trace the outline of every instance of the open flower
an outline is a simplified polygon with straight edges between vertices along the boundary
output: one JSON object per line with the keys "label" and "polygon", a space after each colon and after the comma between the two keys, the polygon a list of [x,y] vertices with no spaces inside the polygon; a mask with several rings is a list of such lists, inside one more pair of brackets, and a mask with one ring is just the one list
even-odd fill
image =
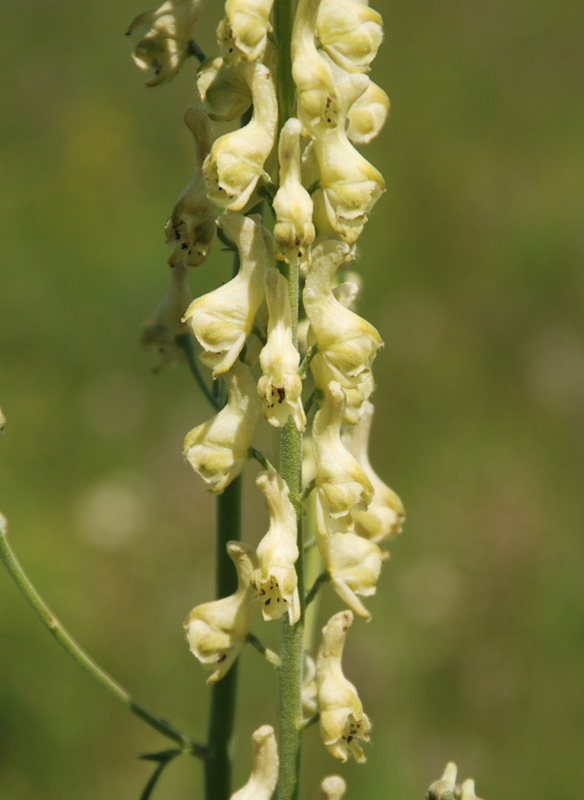
{"label": "open flower", "polygon": [[252,768],[250,777],[247,783],[231,796],[230,800],[270,800],[276,786],[278,776],[279,762],[276,739],[273,728],[268,725],[264,725],[252,734]]}
{"label": "open flower", "polygon": [[258,608],[255,592],[250,585],[250,577],[257,564],[254,548],[242,542],[227,542],[227,551],[235,565],[238,577],[238,589],[233,595],[195,607],[190,614],[184,624],[190,649],[206,668],[214,671],[207,681],[208,685],[214,683],[222,678],[232,665],[244,644],[252,622]]}
{"label": "open flower", "polygon": [[263,373],[258,382],[258,391],[261,399],[264,416],[271,425],[278,427],[284,426],[291,415],[298,430],[303,431],[306,424],[306,418],[301,401],[302,381],[298,373],[300,355],[292,341],[291,315],[286,281],[275,267],[269,267],[265,272],[266,298],[269,314],[266,344],[260,354],[260,362]]}
{"label": "open flower", "polygon": [[140,339],[142,345],[146,350],[155,349],[160,355],[160,360],[152,370],[157,373],[167,364],[182,357],[183,352],[176,342],[176,338],[186,332],[186,326],[182,321],[182,317],[191,299],[191,295],[188,277],[188,266],[179,263],[170,270],[171,283],[169,291],[163,298],[154,312],[143,324]]}
{"label": "open flower", "polygon": [[269,18],[274,0],[226,0],[225,7],[225,17],[219,25],[218,37],[224,49],[233,59],[242,58],[248,61],[255,61],[261,57],[267,44],[267,35],[272,29]]}
{"label": "open flower", "polygon": [[185,313],[184,320],[189,321],[195,336],[206,352],[200,358],[213,369],[213,376],[216,377],[230,369],[240,353],[253,325],[254,319],[264,297],[264,274],[266,266],[273,263],[273,245],[271,236],[257,216],[246,217],[240,214],[224,214],[219,221],[224,230],[234,239],[240,253],[240,268],[238,274],[229,282],[194,300]]}
{"label": "open flower", "polygon": [[320,729],[324,744],[331,755],[345,762],[351,753],[359,764],[366,760],[358,740],[368,740],[371,726],[369,719],[365,713],[355,687],[343,674],[341,662],[343,648],[346,634],[353,620],[352,612],[347,610],[335,614],[322,630],[322,642],[318,652],[316,669],[320,707]]}
{"label": "open flower", "polygon": [[319,788],[319,792],[314,800],[341,800],[346,790],[346,783],[342,777],[337,775],[332,775],[324,778]]}
{"label": "open flower", "polygon": [[274,229],[274,237],[279,249],[278,258],[290,263],[295,263],[304,257],[306,249],[315,239],[315,229],[312,220],[313,205],[311,197],[301,181],[300,133],[302,125],[298,119],[291,118],[286,121],[280,134],[279,144],[280,186],[273,200],[273,208],[276,215],[276,223]]}
{"label": "open flower", "polygon": [[251,580],[260,601],[264,620],[277,619],[288,611],[290,625],[294,625],[300,617],[300,604],[297,585],[297,574],[294,566],[299,554],[297,543],[297,531],[298,525],[295,511],[289,498],[289,490],[285,481],[275,472],[261,471],[256,480],[256,484],[265,495],[270,519],[269,529],[257,547],[258,567],[252,575]]}
{"label": "open flower", "polygon": [[215,132],[207,116],[200,108],[190,107],[185,111],[184,120],[194,137],[197,154],[197,167],[191,181],[181,194],[165,227],[166,243],[173,246],[173,252],[167,262],[172,266],[180,262],[190,266],[199,266],[207,257],[213,245],[216,233],[216,206],[208,199],[206,182],[201,168],[215,137]]}
{"label": "open flower", "polygon": [[277,100],[273,76],[266,66],[258,62],[251,62],[242,66],[241,74],[251,91],[253,106],[253,116],[248,124],[218,138],[215,142],[203,165],[203,169],[209,190],[209,197],[218,205],[229,210],[238,211],[243,209],[251,197],[260,177],[265,176],[264,164],[274,145],[278,115]]}
{"label": "open flower", "polygon": [[387,557],[374,542],[367,540],[356,534],[350,515],[335,517],[331,514],[325,497],[318,491],[316,502],[316,542],[333,587],[342,600],[356,613],[366,619],[370,619],[371,615],[357,595],[370,596],[374,594],[383,561]]}
{"label": "open flower", "polygon": [[260,410],[260,405],[254,380],[248,368],[237,360],[225,377],[229,397],[227,405],[208,421],[190,431],[185,438],[184,451],[187,459],[193,468],[209,485],[210,491],[216,493],[223,491],[226,487],[244,468]]}
{"label": "open flower", "polygon": [[342,442],[340,432],[344,409],[345,398],[341,386],[334,381],[329,384],[322,408],[315,415],[312,431],[312,441],[317,473],[316,478],[316,486],[325,496],[332,516],[340,516],[347,513],[355,507],[365,508],[373,496],[373,488],[366,474]]}
{"label": "open flower", "polygon": [[189,43],[193,36],[195,27],[201,11],[202,0],[167,0],[157,8],[141,13],[131,22],[125,35],[131,36],[134,42],[132,57],[137,65],[143,70],[152,70],[154,76],[145,82],[147,86],[155,86],[171,80],[179,71],[189,54]]}
{"label": "open flower", "polygon": [[370,69],[370,63],[375,57],[383,38],[382,21],[381,15],[369,7],[367,0],[321,0],[317,20],[317,34],[321,46],[338,65],[349,72],[364,72]]}
{"label": "open flower", "polygon": [[354,387],[369,377],[371,366],[377,351],[382,345],[382,340],[377,330],[371,324],[349,309],[344,307],[335,297],[333,291],[333,279],[337,269],[349,255],[349,245],[337,240],[325,240],[317,245],[312,251],[312,264],[307,277],[303,294],[304,306],[320,353],[337,380],[345,387]]}
{"label": "open flower", "polygon": [[371,466],[368,455],[368,444],[373,415],[373,405],[368,401],[364,401],[360,410],[360,418],[357,424],[345,428],[341,437],[344,444],[360,465],[369,479],[374,489],[373,497],[366,510],[352,509],[351,514],[354,521],[357,533],[377,543],[388,537],[393,537],[401,532],[405,516],[403,505],[399,498],[379,477]]}

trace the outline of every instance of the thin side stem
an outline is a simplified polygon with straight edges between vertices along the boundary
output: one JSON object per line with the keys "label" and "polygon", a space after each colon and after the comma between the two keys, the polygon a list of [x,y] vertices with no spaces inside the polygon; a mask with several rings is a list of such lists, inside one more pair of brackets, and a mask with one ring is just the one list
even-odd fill
{"label": "thin side stem", "polygon": [[192,336],[188,332],[175,337],[176,343],[184,352],[191,371],[201,390],[207,399],[216,410],[220,409],[221,405],[207,384],[201,370],[197,359]]}
{"label": "thin side stem", "polygon": [[72,637],[53,613],[25,573],[11,548],[5,530],[0,530],[0,557],[11,576],[29,603],[53,636],[81,667],[124,706],[149,725],[168,738],[178,743],[185,752],[203,758],[208,755],[208,749],[176,729],[169,723],[157,717],[140,704],[116,681],[85,652]]}
{"label": "thin side stem", "polygon": [[307,594],[305,600],[305,606],[308,606],[315,598],[319,590],[322,585],[330,580],[330,574],[326,571],[322,571],[315,580],[313,584]]}
{"label": "thin side stem", "polygon": [[[209,756],[205,763],[205,800],[228,800],[231,795],[232,771],[230,752],[234,732],[237,674],[237,660],[224,677],[212,686],[208,738]],[[221,598],[233,594],[237,589],[237,575],[232,562],[227,553],[226,545],[229,540],[241,540],[241,476],[237,476],[217,499],[216,566],[216,597]]]}
{"label": "thin side stem", "polygon": [[281,667],[281,661],[279,656],[269,648],[265,646],[257,636],[250,632],[248,633],[246,638],[249,644],[250,644],[260,653],[264,656],[267,661],[277,668]]}

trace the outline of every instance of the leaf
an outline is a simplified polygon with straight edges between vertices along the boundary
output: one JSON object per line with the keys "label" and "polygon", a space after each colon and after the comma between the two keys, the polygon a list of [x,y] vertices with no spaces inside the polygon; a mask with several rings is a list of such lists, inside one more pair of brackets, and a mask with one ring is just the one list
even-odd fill
{"label": "leaf", "polygon": [[139,800],[149,800],[156,785],[164,769],[176,756],[180,755],[183,751],[179,749],[172,749],[157,753],[140,755],[140,759],[158,762],[158,765],[144,789]]}

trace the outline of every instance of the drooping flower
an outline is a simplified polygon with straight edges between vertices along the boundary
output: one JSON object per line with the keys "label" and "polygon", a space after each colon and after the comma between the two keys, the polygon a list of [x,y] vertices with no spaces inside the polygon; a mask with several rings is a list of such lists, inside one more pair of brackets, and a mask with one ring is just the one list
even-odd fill
{"label": "drooping flower", "polygon": [[318,652],[316,668],[320,708],[320,729],[324,744],[331,755],[345,762],[351,753],[358,763],[363,763],[366,759],[358,740],[368,740],[371,724],[363,708],[355,687],[343,674],[341,662],[343,648],[346,634],[353,620],[352,611],[345,610],[334,615],[322,630],[322,642]]}
{"label": "drooping flower", "polygon": [[191,293],[188,278],[188,267],[182,263],[177,263],[170,271],[171,282],[169,291],[163,298],[154,312],[143,324],[140,339],[142,346],[148,350],[153,349],[158,351],[160,358],[153,371],[158,372],[169,363],[182,358],[183,352],[175,340],[188,329],[182,321],[182,317],[191,299]]}
{"label": "drooping flower", "polygon": [[333,587],[342,600],[356,613],[366,619],[370,619],[371,615],[357,595],[369,596],[374,595],[383,560],[388,556],[374,543],[356,534],[350,514],[335,518],[330,512],[326,499],[321,492],[317,492],[316,505],[316,542]]}
{"label": "drooping flower", "polygon": [[373,497],[374,489],[366,474],[346,448],[341,439],[341,427],[344,410],[345,397],[341,386],[333,380],[328,386],[324,402],[314,419],[312,431],[312,441],[317,473],[316,485],[326,498],[332,516],[340,516],[349,512],[356,507],[364,509]]}
{"label": "drooping flower", "polygon": [[247,61],[255,61],[261,57],[266,47],[268,34],[272,29],[269,19],[274,0],[226,0],[225,7],[225,17],[220,24],[217,33],[220,42],[226,55],[233,59],[243,58]]}
{"label": "drooping flower", "polygon": [[317,35],[321,46],[340,67],[350,72],[364,72],[370,70],[370,64],[375,57],[383,38],[382,21],[381,14],[368,7],[368,0],[321,0],[317,20]]}
{"label": "drooping flower", "polygon": [[190,649],[206,668],[214,671],[207,681],[208,685],[214,683],[222,678],[232,665],[244,644],[252,622],[258,608],[256,593],[250,585],[251,574],[258,565],[253,547],[242,542],[232,542],[227,543],[227,552],[235,565],[238,577],[238,589],[233,595],[195,607],[191,612],[184,624]]}
{"label": "drooping flower", "polygon": [[248,453],[260,410],[260,405],[254,380],[248,368],[237,360],[225,377],[229,397],[227,405],[208,421],[190,431],[185,438],[184,452],[193,469],[209,484],[210,491],[214,493],[222,492],[226,487],[243,469],[248,458]]}
{"label": "drooping flower", "polygon": [[374,409],[372,404],[368,401],[364,401],[361,406],[360,413],[360,418],[357,424],[347,427],[343,430],[341,438],[348,450],[355,458],[369,479],[374,489],[373,497],[366,510],[358,509],[351,509],[351,515],[355,523],[356,533],[377,543],[388,537],[393,537],[400,533],[405,519],[405,514],[402,502],[399,498],[379,477],[370,464],[368,453],[368,445]]}
{"label": "drooping flower", "polygon": [[270,800],[275,789],[278,777],[279,761],[275,736],[273,728],[268,725],[264,725],[252,734],[252,768],[250,777],[247,783],[231,796],[230,800]]}
{"label": "drooping flower", "polygon": [[337,775],[332,775],[324,778],[320,786],[315,800],[341,800],[346,790],[346,783],[342,777]]}
{"label": "drooping flower", "polygon": [[378,332],[371,324],[349,309],[344,307],[335,297],[333,291],[333,280],[336,270],[349,254],[349,245],[337,240],[325,240],[317,245],[312,251],[312,265],[309,271],[303,293],[304,306],[320,353],[337,380],[345,387],[354,387],[369,377],[372,363],[377,351],[383,344]]}
{"label": "drooping flower", "polygon": [[193,332],[205,351],[200,358],[213,369],[213,376],[216,377],[230,369],[240,353],[253,325],[254,319],[264,297],[264,275],[266,267],[273,262],[273,245],[271,236],[257,215],[246,217],[240,214],[223,214],[219,221],[224,230],[235,240],[240,256],[240,270],[232,280],[209,293],[195,299],[187,310],[183,320],[190,322]]}
{"label": "drooping flower", "polygon": [[173,246],[173,251],[167,263],[172,266],[181,263],[191,266],[199,266],[207,257],[213,245],[216,233],[216,208],[207,195],[207,187],[202,171],[202,164],[210,149],[216,134],[207,116],[200,108],[190,107],[185,111],[184,120],[194,137],[197,154],[197,165],[193,178],[181,194],[165,227],[166,243]]}
{"label": "drooping flower", "polygon": [[291,321],[291,315],[286,281],[275,267],[269,267],[265,272],[266,298],[269,315],[266,344],[260,354],[260,362],[263,373],[258,382],[258,390],[262,403],[263,414],[269,423],[276,427],[283,427],[291,415],[298,430],[303,431],[306,424],[306,418],[301,401],[302,381],[298,373],[300,355],[293,343]]}
{"label": "drooping flower", "polygon": [[261,606],[262,613],[265,620],[278,619],[288,612],[290,625],[294,625],[299,620],[301,611],[297,585],[297,574],[294,566],[299,554],[297,543],[297,520],[295,511],[289,498],[289,490],[285,481],[275,472],[261,471],[256,480],[256,484],[265,495],[270,519],[269,529],[258,545],[257,550],[258,567],[252,575],[251,582],[257,593]]}
{"label": "drooping flower", "polygon": [[267,175],[264,169],[264,164],[274,145],[278,115],[278,110],[274,79],[269,69],[260,62],[253,62],[242,65],[241,74],[251,91],[253,106],[253,116],[248,124],[218,138],[215,142],[203,165],[203,170],[208,186],[210,199],[223,208],[234,211],[242,210],[249,201],[260,178]]}
{"label": "drooping flower", "polygon": [[197,88],[204,109],[211,119],[223,121],[230,121],[242,116],[251,105],[252,99],[250,88],[244,78],[244,74],[239,67],[226,63],[222,57],[217,56],[208,59],[201,64],[197,72]]}
{"label": "drooping flower", "polygon": [[286,121],[280,134],[279,144],[280,186],[273,200],[273,207],[276,217],[276,223],[274,229],[274,237],[278,247],[278,258],[293,264],[304,258],[306,249],[315,239],[315,229],[312,220],[313,202],[306,188],[302,185],[301,171],[300,135],[302,125],[298,119],[291,118]]}
{"label": "drooping flower", "polygon": [[140,69],[153,71],[153,77],[146,81],[146,86],[155,86],[171,80],[180,70],[189,53],[189,42],[193,38],[194,30],[200,14],[203,0],[168,0],[156,8],[139,14],[130,24],[125,34],[132,37],[134,44],[132,58]]}

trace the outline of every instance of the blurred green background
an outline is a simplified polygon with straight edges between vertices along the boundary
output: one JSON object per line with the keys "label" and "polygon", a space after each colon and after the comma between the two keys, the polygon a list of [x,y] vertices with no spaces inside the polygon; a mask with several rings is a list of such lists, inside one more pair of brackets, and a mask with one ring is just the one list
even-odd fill
{"label": "blurred green background", "polygon": [[[485,799],[575,797],[584,777],[584,603],[582,514],[584,370],[582,7],[566,0],[429,2],[373,3],[385,15],[386,39],[371,76],[390,93],[393,113],[384,133],[365,153],[386,176],[387,189],[362,237],[360,266],[365,280],[360,312],[377,325],[387,345],[376,361],[376,414],[371,456],[375,468],[404,498],[409,519],[370,605],[374,620],[354,623],[346,649],[345,672],[357,685],[375,726],[366,766],[340,765],[323,750],[315,727],[306,734],[304,798],[312,798],[321,775],[341,771],[349,782],[348,798],[418,800],[451,758]],[[143,703],[198,738],[204,738],[207,708],[206,674],[186,649],[181,624],[192,606],[211,598],[213,502],[180,454],[184,433],[210,415],[185,367],[151,374],[154,357],[138,348],[139,326],[167,289],[163,224],[193,169],[193,146],[181,115],[194,96],[192,63],[167,87],[147,91],[129,57],[123,31],[142,6],[135,0],[81,4],[69,0],[8,2],[3,11],[5,69],[1,117],[0,188],[0,402],[9,422],[0,445],[0,507],[10,521],[11,541],[31,577],[76,638]],[[124,710],[76,666],[42,627],[4,571],[0,570],[0,796],[3,800],[137,798],[153,768],[135,756],[168,746],[167,742]],[[274,674],[254,650],[243,654],[236,786],[247,780],[251,730],[273,719]],[[200,767],[195,760],[179,759],[169,769],[154,797],[178,800],[201,797]],[[266,526],[251,467],[246,478],[245,515],[248,539],[256,543]],[[192,276],[198,294],[225,279],[229,270],[218,251]],[[210,52],[219,6],[210,2],[200,41]],[[342,606],[328,591],[322,617]]]}

